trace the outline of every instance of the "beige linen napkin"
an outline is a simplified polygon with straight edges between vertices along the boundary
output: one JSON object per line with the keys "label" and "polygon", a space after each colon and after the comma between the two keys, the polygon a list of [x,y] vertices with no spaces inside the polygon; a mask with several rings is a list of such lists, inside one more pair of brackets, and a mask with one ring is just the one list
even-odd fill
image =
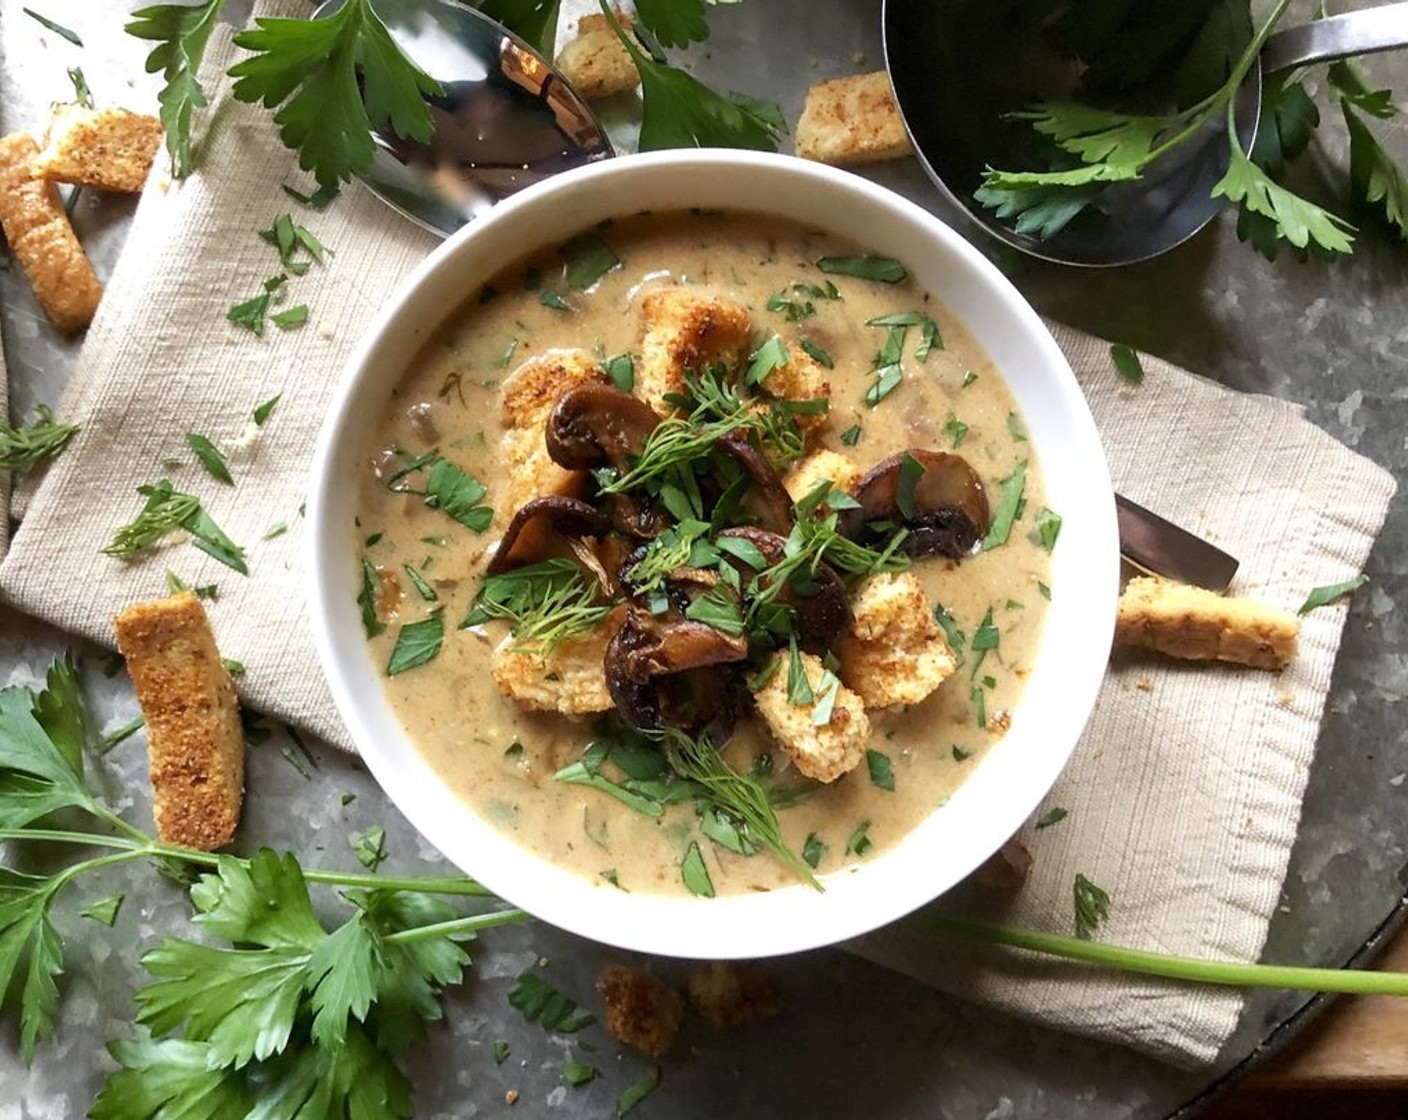
{"label": "beige linen napkin", "polygon": [[[198,175],[171,187],[153,175],[59,414],[82,430],[38,486],[0,573],[0,592],[21,609],[108,645],[112,617],[132,601],[164,593],[168,567],[191,585],[216,583],[220,596],[209,608],[224,653],[248,666],[238,685],[245,703],[348,746],[316,664],[308,623],[302,504],[312,444],[343,361],[374,311],[434,242],[356,186],[322,214],[298,209],[279,186],[303,181],[263,112],[231,101],[225,81],[211,80],[212,107]],[[1074,761],[1049,802],[1070,811],[1063,823],[1026,836],[1037,858],[1031,878],[1007,916],[1043,929],[1070,929],[1072,876],[1082,871],[1115,899],[1103,936],[1120,944],[1249,960],[1260,953],[1288,859],[1345,610],[1338,606],[1307,616],[1298,659],[1283,675],[1147,661],[1116,664]],[[1245,561],[1237,589],[1292,609],[1310,588],[1357,574],[1382,521],[1393,484],[1388,476],[1306,423],[1292,404],[1230,392],[1150,359],[1142,386],[1126,388],[1113,373],[1105,343],[1055,328],[1089,395],[1120,489],[1221,543]],[[1211,1059],[1235,1023],[1240,997],[1030,963],[1007,953],[972,966],[968,948],[939,942],[918,918],[865,941],[860,950],[950,991],[1181,1062]],[[164,475],[202,497],[211,516],[250,553],[247,579],[180,542],[131,564],[98,553],[141,503],[134,488]],[[326,264],[290,281],[289,303],[308,302],[310,323],[260,338],[226,322],[224,313],[279,270],[276,255],[255,233],[288,209],[334,252]],[[184,444],[186,431],[197,431],[229,450],[237,486],[223,487],[203,473]],[[233,53],[223,28],[211,47],[206,74],[222,73]],[[280,392],[283,397],[267,424],[254,435],[250,411]]]}

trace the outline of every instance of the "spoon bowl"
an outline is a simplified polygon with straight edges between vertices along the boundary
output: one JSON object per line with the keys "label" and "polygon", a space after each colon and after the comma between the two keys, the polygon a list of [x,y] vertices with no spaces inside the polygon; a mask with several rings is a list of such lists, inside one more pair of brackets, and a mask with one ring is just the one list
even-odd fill
{"label": "spoon bowl", "polygon": [[[384,128],[375,131],[376,152],[371,167],[360,175],[364,183],[391,206],[426,229],[447,236],[490,209],[496,202],[562,171],[611,157],[614,150],[588,105],[531,45],[469,5],[453,0],[372,0],[372,7],[402,50],[445,88],[443,95],[428,99],[434,130],[428,143],[407,140]],[[337,7],[342,0],[320,7],[318,14]]]}

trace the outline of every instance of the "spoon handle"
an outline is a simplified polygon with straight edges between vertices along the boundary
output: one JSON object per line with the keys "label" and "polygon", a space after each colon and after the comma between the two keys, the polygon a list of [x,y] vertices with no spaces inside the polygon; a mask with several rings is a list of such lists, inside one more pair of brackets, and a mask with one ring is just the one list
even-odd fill
{"label": "spoon handle", "polygon": [[1398,2],[1334,16],[1277,32],[1268,39],[1261,53],[1263,73],[1271,73],[1301,65],[1408,47],[1408,2]]}

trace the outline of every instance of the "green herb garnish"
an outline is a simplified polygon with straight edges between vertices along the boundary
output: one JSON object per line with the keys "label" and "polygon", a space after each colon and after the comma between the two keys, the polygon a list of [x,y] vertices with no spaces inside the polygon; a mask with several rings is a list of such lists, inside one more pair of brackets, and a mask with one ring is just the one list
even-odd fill
{"label": "green herb garnish", "polygon": [[359,862],[369,870],[375,872],[386,857],[385,842],[385,828],[374,824],[352,840],[352,849]]}
{"label": "green herb garnish", "polygon": [[1054,807],[1041,816],[1035,823],[1034,827],[1038,830],[1053,826],[1063,820],[1068,816],[1068,811],[1060,807]]}
{"label": "green herb garnish", "polygon": [[148,500],[134,520],[118,529],[109,545],[101,550],[104,554],[125,559],[131,558],[151,547],[168,534],[178,529],[184,529],[191,534],[193,545],[227,566],[242,574],[248,574],[243,549],[233,543],[204,511],[198,498],[175,490],[169,480],[163,479],[154,484],[139,486],[136,491]]}
{"label": "green herb garnish", "polygon": [[605,274],[621,266],[621,261],[606,243],[596,233],[585,233],[574,238],[562,246],[560,253],[566,266],[565,281],[568,287],[581,291],[590,290]]}
{"label": "green herb garnish", "polygon": [[512,624],[511,632],[519,650],[535,652],[542,656],[566,639],[591,631],[610,611],[612,606],[598,602],[599,592],[595,584],[587,585],[578,566],[569,559],[552,559],[486,578],[475,596],[470,612],[460,628],[479,625],[492,619],[504,619]]}
{"label": "green herb garnish", "polygon": [[809,356],[829,371],[834,368],[834,362],[829,352],[819,345],[807,339],[803,339],[799,343],[800,348]]}
{"label": "green herb garnish", "polygon": [[615,1117],[620,1120],[633,1110],[642,1101],[658,1088],[661,1080],[660,1067],[651,1067],[651,1069],[637,1081],[621,1092],[615,1100]]}
{"label": "green herb garnish", "polygon": [[94,902],[80,912],[81,916],[89,918],[109,927],[114,926],[125,896],[121,894],[116,894]]}
{"label": "green herb garnish", "polygon": [[566,1033],[574,1033],[596,1022],[595,1016],[588,1012],[578,1010],[578,1003],[530,971],[526,971],[518,976],[507,997],[510,1005],[522,1013],[526,1020],[539,1023],[545,1029]]}
{"label": "green herb garnish", "polygon": [[84,43],[77,33],[66,27],[57,23],[37,12],[27,7],[23,7],[21,12],[77,47],[83,47]]}
{"label": "green herb garnish", "polygon": [[1048,508],[1043,508],[1037,515],[1033,538],[1034,542],[1049,553],[1053,551],[1062,527],[1062,518]]}
{"label": "green herb garnish", "polygon": [[693,894],[707,898],[715,898],[715,891],[701,852],[696,842],[691,841],[684,857],[680,864],[681,876],[685,885]]}
{"label": "green herb garnish", "polygon": [[27,427],[12,427],[0,416],[0,472],[22,473],[58,455],[79,429],[75,426],[56,422],[48,406],[40,404],[35,407],[36,420]]}
{"label": "green herb garnish", "polygon": [[1351,579],[1337,584],[1321,586],[1312,589],[1307,598],[1298,610],[1298,614],[1303,615],[1314,609],[1331,604],[1351,595],[1360,588],[1369,583],[1369,576],[1361,574]]}
{"label": "green herb garnish", "polygon": [[1023,460],[1014,468],[1013,472],[999,483],[1001,495],[997,509],[993,516],[989,531],[980,547],[985,552],[1006,543],[1023,504],[1027,469],[1027,463]]}
{"label": "green herb garnish", "polygon": [[1087,941],[1096,929],[1103,923],[1107,916],[1110,898],[1106,892],[1079,872],[1075,877],[1073,889],[1076,937]]}
{"label": "green herb garnish", "polygon": [[1113,344],[1110,348],[1111,359],[1119,376],[1132,384],[1137,385],[1143,381],[1145,374],[1141,361],[1136,351],[1124,344]]}
{"label": "green herb garnish", "polygon": [[425,504],[432,508],[439,508],[456,521],[476,532],[484,532],[493,520],[493,509],[481,502],[487,494],[487,488],[475,478],[442,457],[436,461],[426,481]]}
{"label": "green herb garnish", "polygon": [[424,619],[403,625],[398,633],[392,653],[386,669],[387,676],[393,676],[424,664],[438,656],[444,640],[444,622],[442,608],[437,606]]}
{"label": "green herb garnish", "polygon": [[872,784],[882,789],[893,792],[895,788],[892,763],[889,757],[881,752],[871,749],[866,752],[867,767]]}
{"label": "green herb garnish", "polygon": [[434,128],[424,96],[442,94],[445,90],[401,51],[367,0],[347,0],[341,6],[314,19],[257,19],[257,28],[238,33],[235,44],[254,54],[230,68],[235,98],[278,108],[274,117],[284,144],[300,152],[300,166],[312,172],[320,186],[330,189],[370,165],[374,154],[373,129],[384,126],[403,138],[427,142]]}
{"label": "green herb garnish", "polygon": [[869,831],[872,822],[868,819],[860,821],[848,839],[845,851],[848,855],[862,855],[873,846],[873,842],[869,836]]}
{"label": "green herb garnish", "polygon": [[188,445],[207,472],[218,481],[228,485],[234,484],[228,465],[224,457],[209,438],[198,433],[188,432],[186,437]]}
{"label": "green herb garnish", "polygon": [[900,262],[894,259],[869,255],[846,257],[829,256],[818,259],[816,265],[823,273],[848,276],[866,280],[890,284],[900,283],[908,279],[908,272]]}

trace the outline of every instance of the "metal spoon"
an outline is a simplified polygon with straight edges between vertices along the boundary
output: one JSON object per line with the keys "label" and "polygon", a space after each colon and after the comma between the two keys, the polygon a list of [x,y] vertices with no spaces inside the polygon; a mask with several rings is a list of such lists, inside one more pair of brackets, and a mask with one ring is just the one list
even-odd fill
{"label": "metal spoon", "polygon": [[[614,155],[608,139],[589,107],[533,47],[472,7],[457,0],[372,0],[372,7],[403,51],[444,87],[444,95],[429,100],[434,126],[433,138],[426,144],[407,141],[386,129],[374,132],[377,149],[372,166],[360,176],[370,189],[406,217],[433,232],[448,235],[511,194],[556,173]],[[319,8],[316,15],[341,3],[336,0]]]}
{"label": "metal spoon", "polygon": [[[1080,79],[1072,63],[1045,48],[1042,25],[1027,19],[1024,5],[995,5],[988,0],[885,0],[883,16],[886,61],[898,103],[923,168],[944,193],[990,235],[1028,254],[1059,263],[1101,267],[1134,263],[1170,250],[1206,226],[1225,202],[1211,197],[1210,190],[1226,171],[1228,156],[1222,119],[1212,121],[1204,134],[1155,162],[1138,182],[1111,185],[1102,193],[1100,211],[1088,210],[1048,240],[1016,232],[973,199],[985,168],[1030,166],[1032,131],[1026,123],[1004,120],[1004,114],[1042,100],[1069,95]],[[1237,134],[1244,150],[1250,151],[1257,132],[1263,75],[1301,65],[1408,46],[1408,3],[1394,3],[1321,20],[1272,34],[1234,99]]]}

